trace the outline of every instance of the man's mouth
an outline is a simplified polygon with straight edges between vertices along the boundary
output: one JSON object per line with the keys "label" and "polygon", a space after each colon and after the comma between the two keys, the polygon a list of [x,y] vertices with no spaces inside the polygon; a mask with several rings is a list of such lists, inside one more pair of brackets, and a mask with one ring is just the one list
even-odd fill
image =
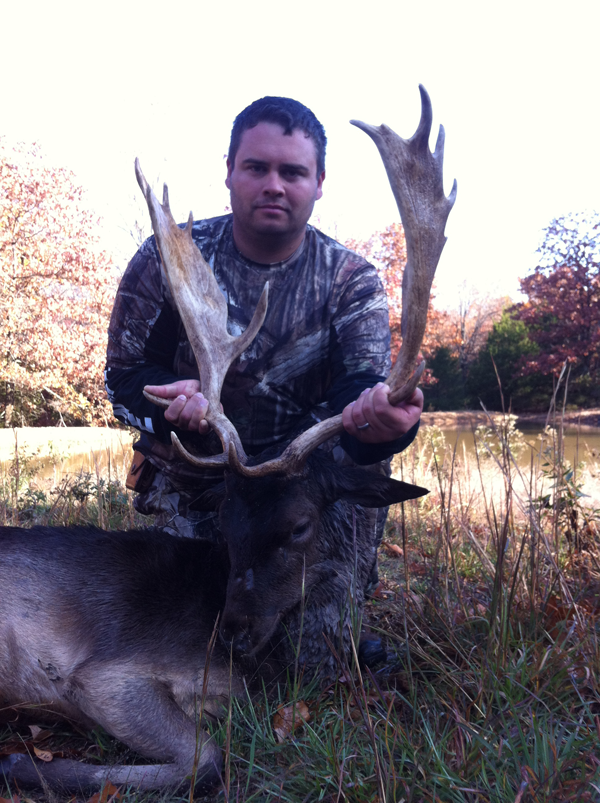
{"label": "man's mouth", "polygon": [[287,212],[288,210],[280,205],[274,204],[265,204],[257,206],[257,210],[258,209],[268,212]]}

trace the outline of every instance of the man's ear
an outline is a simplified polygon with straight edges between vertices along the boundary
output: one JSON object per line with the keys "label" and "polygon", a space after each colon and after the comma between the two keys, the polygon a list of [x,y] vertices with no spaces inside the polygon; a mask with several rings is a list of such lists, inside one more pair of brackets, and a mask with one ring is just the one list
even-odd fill
{"label": "man's ear", "polygon": [[316,195],[316,200],[320,199],[323,195],[322,186],[325,179],[325,171],[324,169],[318,178],[318,181]]}
{"label": "man's ear", "polygon": [[233,168],[232,164],[229,158],[228,157],[226,161],[227,171],[227,175],[225,181],[226,187],[231,190],[231,181],[230,181]]}

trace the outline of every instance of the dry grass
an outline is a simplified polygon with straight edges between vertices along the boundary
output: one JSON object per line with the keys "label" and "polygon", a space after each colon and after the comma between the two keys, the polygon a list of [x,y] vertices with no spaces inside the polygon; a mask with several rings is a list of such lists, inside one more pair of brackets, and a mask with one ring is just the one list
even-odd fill
{"label": "dry grass", "polygon": [[[442,444],[439,430],[424,427],[414,447],[396,460],[395,469],[404,479],[432,489],[426,498],[392,509],[380,559],[381,592],[366,606],[369,623],[387,639],[390,659],[375,673],[361,674],[350,655],[340,669],[340,681],[327,689],[286,687],[279,690],[279,697],[233,701],[231,718],[215,734],[226,750],[222,790],[212,799],[243,801],[422,803],[566,803],[570,801],[600,801],[600,546],[597,509],[600,505],[600,468],[592,457],[579,467],[570,466],[562,459],[560,429],[551,434],[536,459],[515,461],[519,442],[507,419],[497,445],[481,430],[479,455],[454,454]],[[135,520],[128,497],[114,484],[110,493],[96,476],[92,495],[67,503],[79,486],[56,490],[59,502],[40,514],[48,522],[75,517],[75,509],[105,525],[120,510],[126,527]],[[311,720],[279,743],[272,721],[278,705],[301,699],[307,703]],[[0,519],[22,518],[25,489],[14,491],[14,476]]]}

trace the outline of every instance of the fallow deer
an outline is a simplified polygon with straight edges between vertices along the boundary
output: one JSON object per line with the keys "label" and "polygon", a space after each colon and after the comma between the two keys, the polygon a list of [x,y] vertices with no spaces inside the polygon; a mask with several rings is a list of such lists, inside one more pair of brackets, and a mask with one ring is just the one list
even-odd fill
{"label": "fallow deer", "polygon": [[[296,438],[280,455],[255,465],[245,455],[239,436],[220,408],[219,395],[228,364],[247,347],[260,327],[267,305],[266,288],[250,326],[238,340],[227,335],[227,306],[210,270],[190,237],[191,219],[185,230],[177,227],[170,213],[166,186],[162,205],[155,199],[136,162],[137,177],[146,198],[165,271],[199,365],[202,392],[209,401],[207,420],[222,441],[223,453],[206,458],[190,455],[173,435],[180,453],[193,463],[226,468],[219,499],[219,516],[228,556],[217,546],[149,531],[110,532],[62,528],[0,528],[0,701],[13,706],[42,708],[85,724],[96,723],[156,764],[97,767],[61,758],[45,764],[16,754],[0,763],[6,777],[23,784],[48,784],[69,789],[99,786],[104,781],[150,789],[192,782],[208,785],[218,782],[220,752],[203,728],[203,719],[217,715],[228,695],[241,690],[244,661],[272,651],[283,662],[293,660],[308,670],[331,667],[330,643],[346,639],[348,597],[360,607],[366,578],[374,557],[375,542],[363,507],[380,507],[422,495],[426,491],[362,469],[338,467],[316,448],[342,430],[341,415],[322,421]],[[403,284],[402,350],[388,380],[393,404],[411,395],[424,366],[415,368],[425,327],[431,283],[445,241],[444,228],[457,191],[444,195],[442,170],[444,135],[442,127],[433,154],[428,147],[432,116],[430,98],[421,86],[422,114],[415,136],[405,141],[388,128],[353,123],[373,137],[383,159],[404,224],[408,255]],[[221,638],[210,639],[221,611]],[[230,649],[238,659],[230,677]]]}

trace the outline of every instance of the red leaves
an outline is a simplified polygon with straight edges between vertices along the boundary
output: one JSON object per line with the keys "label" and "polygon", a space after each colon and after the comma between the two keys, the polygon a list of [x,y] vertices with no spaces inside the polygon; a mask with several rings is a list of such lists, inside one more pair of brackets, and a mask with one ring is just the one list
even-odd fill
{"label": "red leaves", "polygon": [[528,298],[526,302],[516,305],[512,311],[516,318],[523,321],[529,329],[529,337],[539,345],[540,353],[522,366],[523,373],[559,374],[566,360],[575,368],[571,378],[600,371],[600,215],[587,215],[567,215],[552,222],[545,232],[545,238],[539,250],[539,263],[532,274],[521,280],[521,288]]}

